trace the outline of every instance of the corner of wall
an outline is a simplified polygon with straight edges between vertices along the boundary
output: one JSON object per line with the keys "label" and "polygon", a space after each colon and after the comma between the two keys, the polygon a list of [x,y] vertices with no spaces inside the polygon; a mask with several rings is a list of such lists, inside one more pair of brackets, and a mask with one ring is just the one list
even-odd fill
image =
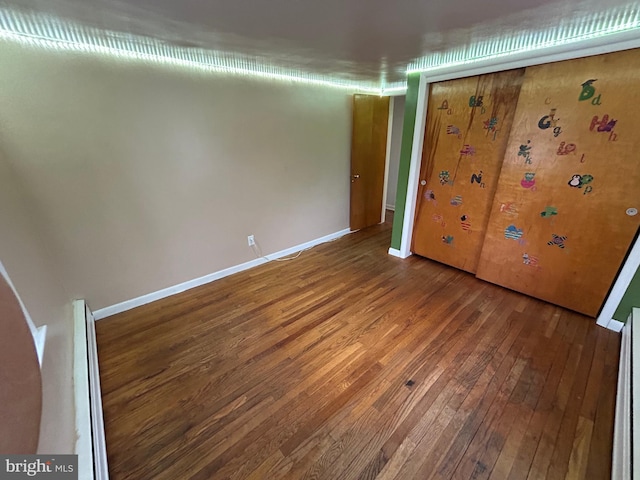
{"label": "corner of wall", "polygon": [[408,183],[411,160],[419,90],[420,78],[420,73],[408,75],[407,80],[407,90],[406,94],[400,159],[394,217],[391,244],[392,248],[399,250],[401,246],[405,209],[408,187]]}
{"label": "corner of wall", "polygon": [[0,211],[0,228],[3,233],[0,237],[0,255],[8,274],[32,321],[36,334],[41,327],[46,325],[46,346],[41,362],[43,404],[38,452],[55,454],[72,453],[75,431],[72,371],[72,324],[71,305],[55,267],[55,263],[47,249],[44,225],[41,218],[20,178],[13,169],[4,151],[0,151],[0,203],[3,207]]}
{"label": "corner of wall", "polygon": [[613,319],[621,322],[625,322],[631,312],[633,307],[640,306],[640,268],[638,268],[635,273],[620,302],[613,315]]}

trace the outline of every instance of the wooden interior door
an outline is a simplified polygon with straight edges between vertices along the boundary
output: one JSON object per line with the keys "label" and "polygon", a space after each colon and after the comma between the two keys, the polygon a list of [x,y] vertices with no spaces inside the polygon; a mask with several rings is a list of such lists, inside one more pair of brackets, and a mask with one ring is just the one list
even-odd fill
{"label": "wooden interior door", "polygon": [[357,230],[380,223],[383,206],[384,177],[386,156],[387,136],[389,113],[389,97],[355,94],[353,98],[353,110],[351,164],[350,221],[350,230]]}
{"label": "wooden interior door", "polygon": [[640,225],[640,164],[639,160],[640,90],[636,87],[640,72],[640,49],[527,68],[488,225],[477,273],[478,277],[591,316],[596,316]]}
{"label": "wooden interior door", "polygon": [[415,222],[414,226],[412,252],[470,272],[476,271],[491,206],[520,89],[524,69],[508,71],[431,84],[430,91]]}

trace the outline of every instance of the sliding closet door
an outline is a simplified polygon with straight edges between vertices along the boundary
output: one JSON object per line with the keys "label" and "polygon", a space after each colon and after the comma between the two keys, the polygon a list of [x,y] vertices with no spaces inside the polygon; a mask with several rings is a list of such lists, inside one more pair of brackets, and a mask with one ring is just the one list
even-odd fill
{"label": "sliding closet door", "polygon": [[524,69],[431,84],[430,91],[416,217],[414,227],[412,252],[470,272],[475,272],[483,241],[486,226],[524,73]]}
{"label": "sliding closet door", "polygon": [[478,277],[591,316],[596,316],[640,225],[640,129],[640,89],[637,85],[640,78],[640,50],[617,53],[527,68],[507,148],[477,273]]}

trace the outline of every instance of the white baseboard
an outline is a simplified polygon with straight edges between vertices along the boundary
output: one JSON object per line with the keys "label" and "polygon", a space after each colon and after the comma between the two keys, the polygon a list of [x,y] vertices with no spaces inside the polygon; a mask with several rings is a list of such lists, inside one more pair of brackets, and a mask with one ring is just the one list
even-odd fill
{"label": "white baseboard", "polygon": [[385,206],[387,210],[395,211],[395,205],[386,204],[386,206]]}
{"label": "white baseboard", "polygon": [[96,310],[93,314],[94,320],[99,320],[170,296],[211,282],[228,276],[263,264],[307,249],[323,243],[337,239],[352,232],[349,228],[318,238],[275,253],[212,273],[186,282],[154,292],[104,308]]}
{"label": "white baseboard", "polygon": [[410,251],[408,255],[403,255],[401,251],[397,249],[393,248],[389,248],[388,250],[388,254],[395,257],[403,259],[407,258],[412,255]]}
{"label": "white baseboard", "polygon": [[615,320],[616,319],[611,319],[611,320],[607,326],[607,328],[616,332],[620,332],[626,323]]}
{"label": "white baseboard", "polygon": [[623,328],[625,324],[624,322],[621,322],[615,319],[611,318],[607,321],[605,321],[601,318],[598,318],[597,322],[596,322],[598,325],[608,329],[616,332],[620,332]]}

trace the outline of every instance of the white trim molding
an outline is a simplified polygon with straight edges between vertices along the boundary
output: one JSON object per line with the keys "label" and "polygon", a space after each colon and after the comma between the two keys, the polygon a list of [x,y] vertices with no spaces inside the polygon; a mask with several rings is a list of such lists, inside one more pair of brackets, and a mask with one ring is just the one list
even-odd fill
{"label": "white trim molding", "polygon": [[631,404],[632,386],[632,321],[631,316],[622,332],[615,411],[611,479],[622,480],[631,480],[632,448],[632,429],[631,420],[632,408]]}
{"label": "white trim molding", "polygon": [[388,190],[389,172],[391,157],[391,148],[393,131],[394,105],[394,98],[390,96],[389,100],[388,117],[386,146],[385,159],[384,179],[383,186],[382,204],[381,213],[381,223],[384,223],[386,218],[386,202]]}
{"label": "white trim molding", "polygon": [[629,285],[635,274],[640,267],[640,237],[632,247],[616,279],[601,311],[597,319],[597,324],[606,328],[615,329],[610,326],[617,326],[611,322],[622,323],[612,318],[626,292]]}
{"label": "white trim molding", "polygon": [[420,171],[420,166],[422,154],[428,99],[428,81],[424,75],[421,75],[419,85],[415,120],[409,173],[403,221],[403,225],[400,250],[402,258],[406,258],[412,254],[410,250],[413,228]]}
{"label": "white trim molding", "polygon": [[87,345],[91,420],[95,480],[107,480],[109,479],[103,409],[99,369],[98,352],[95,325],[95,319],[92,313],[84,301],[82,301],[85,307],[85,314],[87,334]]}
{"label": "white trim molding", "polygon": [[625,323],[614,319],[611,319],[606,326],[607,329],[617,332],[621,332],[624,327]]}
{"label": "white trim molding", "polygon": [[74,326],[74,387],[76,414],[76,436],[75,453],[78,454],[78,478],[84,480],[109,480],[101,390],[99,374],[98,354],[95,330],[95,320],[84,300],[75,300],[73,304]]}
{"label": "white trim molding", "polygon": [[[426,75],[430,83],[454,79],[543,64],[556,62],[632,49],[640,47],[640,31],[637,30],[584,40],[571,44],[533,49],[508,55],[491,57],[470,62],[466,62],[442,66],[437,66],[421,71],[421,75]],[[419,73],[416,71],[408,70],[408,73]]]}
{"label": "white trim molding", "polygon": [[388,250],[388,254],[395,257],[403,259],[408,258],[411,254],[404,256],[403,255],[400,250],[393,248],[389,248]]}
{"label": "white trim molding", "polygon": [[176,294],[211,282],[248,269],[253,268],[268,262],[309,249],[317,245],[337,239],[352,232],[349,228],[339,231],[265,256],[237,265],[185,282],[154,292],[97,310],[93,314],[95,320],[99,320]]}
{"label": "white trim molding", "polygon": [[73,304],[74,330],[73,373],[76,420],[76,441],[74,451],[78,456],[78,478],[90,480],[94,478],[93,473],[93,457],[89,384],[87,341],[85,302],[77,299]]}
{"label": "white trim molding", "polygon": [[640,308],[633,308],[622,332],[614,426],[612,466],[612,479],[627,480],[640,478],[640,443],[636,437],[635,431],[640,432],[640,375],[636,372],[640,372],[640,334],[635,324],[640,320]]}
{"label": "white trim molding", "polygon": [[[636,479],[640,476],[640,442],[634,440],[636,430],[640,433],[640,387],[639,374],[634,372],[640,372],[640,335],[637,328],[631,329],[631,339],[630,343],[631,351],[631,363],[629,368],[629,372],[631,376],[631,406],[632,410],[630,415],[631,421],[631,435],[632,455],[631,459],[632,477]],[[633,308],[629,319],[632,324],[636,322],[640,319],[640,308]]]}

